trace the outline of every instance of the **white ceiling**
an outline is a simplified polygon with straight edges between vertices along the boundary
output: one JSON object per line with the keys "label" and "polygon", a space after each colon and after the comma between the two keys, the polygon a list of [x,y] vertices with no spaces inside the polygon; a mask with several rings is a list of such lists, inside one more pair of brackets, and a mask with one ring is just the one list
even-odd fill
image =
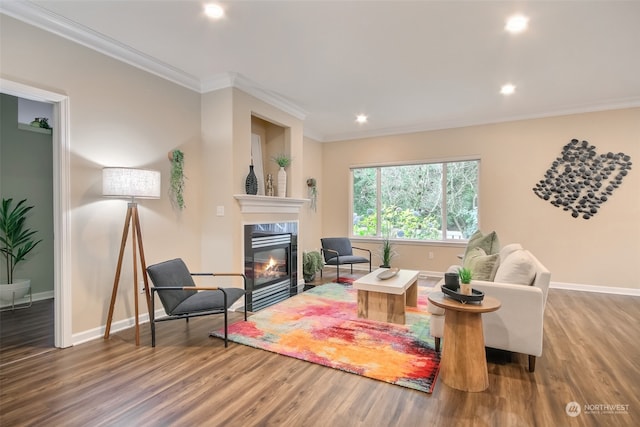
{"label": "white ceiling", "polygon": [[[329,141],[606,109],[640,106],[640,1],[266,1],[220,1],[227,13],[222,21],[211,21],[203,15],[203,1],[95,0],[18,2],[2,0],[1,12],[48,29],[201,92],[232,84],[280,105],[304,119],[305,134],[320,141]],[[505,19],[516,12],[529,16],[529,30],[515,36],[504,31]],[[516,93],[508,98],[498,93],[501,85],[510,82],[517,86]],[[369,122],[361,126],[355,122],[356,114],[368,114]]]}

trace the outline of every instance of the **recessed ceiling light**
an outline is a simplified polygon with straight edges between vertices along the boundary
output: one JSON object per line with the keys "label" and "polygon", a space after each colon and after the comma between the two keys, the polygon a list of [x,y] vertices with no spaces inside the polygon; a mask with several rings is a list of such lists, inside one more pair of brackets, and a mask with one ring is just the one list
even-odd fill
{"label": "recessed ceiling light", "polygon": [[512,84],[506,84],[501,87],[500,93],[504,95],[510,95],[514,93],[516,87]]}
{"label": "recessed ceiling light", "polygon": [[518,33],[523,31],[527,28],[529,19],[522,15],[515,15],[508,18],[505,28],[505,30],[511,33]]}
{"label": "recessed ceiling light", "polygon": [[366,123],[368,120],[368,116],[367,116],[363,114],[359,114],[358,116],[357,114],[356,121],[357,123],[362,124]]}
{"label": "recessed ceiling light", "polygon": [[219,19],[223,17],[224,15],[224,10],[220,5],[216,4],[206,4],[204,10],[206,15],[214,19]]}

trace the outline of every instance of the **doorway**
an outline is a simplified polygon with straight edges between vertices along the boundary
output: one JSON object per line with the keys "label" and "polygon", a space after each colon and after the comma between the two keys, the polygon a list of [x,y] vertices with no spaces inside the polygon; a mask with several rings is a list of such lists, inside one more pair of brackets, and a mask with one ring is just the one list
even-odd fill
{"label": "doorway", "polygon": [[53,104],[53,117],[50,124],[53,129],[52,135],[53,143],[53,222],[54,243],[53,247],[54,261],[54,308],[54,346],[61,348],[72,346],[71,312],[70,241],[69,218],[70,207],[69,198],[70,163],[69,136],[69,101],[66,95],[48,91],[9,80],[0,79],[0,92],[25,99]]}

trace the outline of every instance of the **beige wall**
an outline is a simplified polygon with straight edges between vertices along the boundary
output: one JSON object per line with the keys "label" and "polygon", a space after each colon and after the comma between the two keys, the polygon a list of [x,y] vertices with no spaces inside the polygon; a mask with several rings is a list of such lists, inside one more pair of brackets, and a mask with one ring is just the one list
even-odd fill
{"label": "beige wall", "polygon": [[[301,180],[303,168],[302,140],[303,124],[301,120],[237,89],[224,89],[202,95],[203,150],[201,159],[205,177],[201,185],[203,189],[202,238],[202,265],[208,271],[242,271],[244,265],[243,240],[243,225],[253,223],[298,220],[297,216],[289,214],[242,214],[234,195],[245,195],[245,182],[251,159],[252,115],[279,126],[282,142],[279,152],[283,151],[292,157],[292,163],[287,169],[287,197],[301,198],[303,186]],[[268,155],[264,167],[266,173],[275,171]],[[224,216],[217,215],[218,206],[224,207]],[[272,132],[268,125],[264,131],[267,140],[271,139],[267,133]],[[300,229],[305,224],[301,218]]]}
{"label": "beige wall", "polygon": [[323,144],[314,141],[305,137],[303,147],[304,152],[303,175],[302,180],[305,186],[303,196],[305,198],[309,198],[308,189],[306,186],[306,179],[311,178],[316,178],[318,192],[316,210],[311,209],[310,204],[305,204],[301,212],[301,220],[304,226],[301,232],[300,252],[307,250],[320,250],[320,238],[323,237],[322,232],[322,222],[323,202],[325,194],[329,192],[329,188],[326,184],[323,178]]}
{"label": "beige wall", "polygon": [[[161,170],[163,191],[161,200],[141,200],[140,213],[147,264],[178,256],[197,266],[200,262],[200,197],[197,187],[200,174],[200,95],[74,43],[7,17],[0,14],[1,39],[0,58],[2,78],[67,95],[70,101],[71,170],[70,201],[71,247],[72,333],[82,332],[105,325],[126,209],[125,200],[111,200],[101,197],[101,168],[107,166],[143,167]],[[179,212],[172,207],[167,192],[170,166],[166,153],[180,147],[185,153],[187,210]],[[127,249],[116,307],[114,321],[131,317],[133,313],[132,271],[131,254]]]}
{"label": "beige wall", "polygon": [[[71,245],[72,331],[77,334],[105,325],[126,207],[126,202],[101,197],[101,169],[105,166],[145,167],[162,171],[164,193],[160,200],[141,200],[140,211],[147,264],[181,256],[193,270],[225,270],[241,268],[241,223],[271,220],[273,215],[241,215],[234,194],[243,194],[250,156],[251,115],[255,115],[285,127],[286,148],[294,160],[289,170],[289,195],[298,198],[307,198],[306,178],[316,177],[319,188],[318,213],[304,205],[300,216],[300,251],[317,248],[321,236],[346,235],[349,230],[349,165],[421,159],[430,160],[469,155],[481,156],[481,229],[497,229],[503,243],[519,241],[532,250],[551,270],[553,281],[638,288],[639,284],[627,272],[639,255],[640,174],[634,169],[599,214],[589,221],[575,219],[537,198],[531,190],[566,142],[575,137],[588,140],[602,151],[621,151],[639,159],[640,109],[615,111],[324,144],[303,138],[303,122],[239,90],[228,89],[201,95],[49,33],[0,14],[0,76],[7,79],[69,96],[71,144]],[[399,266],[440,271],[453,262],[461,248],[438,245],[397,245]],[[185,152],[186,208],[182,213],[172,206],[167,193],[170,165],[166,154],[177,147]],[[133,316],[131,254],[127,249],[114,321]],[[216,216],[218,206],[225,207],[225,216]],[[291,215],[278,216],[289,221]]]}
{"label": "beige wall", "polygon": [[[637,162],[640,157],[640,108],[565,116],[366,139],[323,144],[323,187],[332,189],[323,195],[322,235],[346,235],[350,232],[349,205],[349,167],[355,165],[455,158],[459,156],[478,156],[481,160],[480,185],[480,226],[483,231],[497,230],[501,243],[519,242],[532,251],[552,272],[552,282],[635,288],[640,288],[640,282],[628,272],[640,257],[640,170],[631,170],[621,185],[592,219],[573,219],[570,214],[538,198],[531,190],[562,151],[563,146],[573,138],[587,141],[596,146],[597,153],[624,152]],[[440,245],[418,245],[396,244],[396,264],[401,267],[432,271],[443,271],[456,261],[456,256],[463,248]],[[376,251],[380,244],[369,244]],[[429,260],[428,253],[433,252],[434,258]]]}

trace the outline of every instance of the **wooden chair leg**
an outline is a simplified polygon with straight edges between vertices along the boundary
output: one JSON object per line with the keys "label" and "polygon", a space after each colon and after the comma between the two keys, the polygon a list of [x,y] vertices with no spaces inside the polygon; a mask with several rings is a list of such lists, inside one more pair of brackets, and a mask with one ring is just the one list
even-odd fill
{"label": "wooden chair leg", "polygon": [[435,345],[435,350],[436,352],[440,352],[440,344],[441,338],[439,337],[434,337]]}
{"label": "wooden chair leg", "polygon": [[529,372],[533,372],[535,371],[536,357],[537,356],[529,355],[528,356],[529,368]]}

